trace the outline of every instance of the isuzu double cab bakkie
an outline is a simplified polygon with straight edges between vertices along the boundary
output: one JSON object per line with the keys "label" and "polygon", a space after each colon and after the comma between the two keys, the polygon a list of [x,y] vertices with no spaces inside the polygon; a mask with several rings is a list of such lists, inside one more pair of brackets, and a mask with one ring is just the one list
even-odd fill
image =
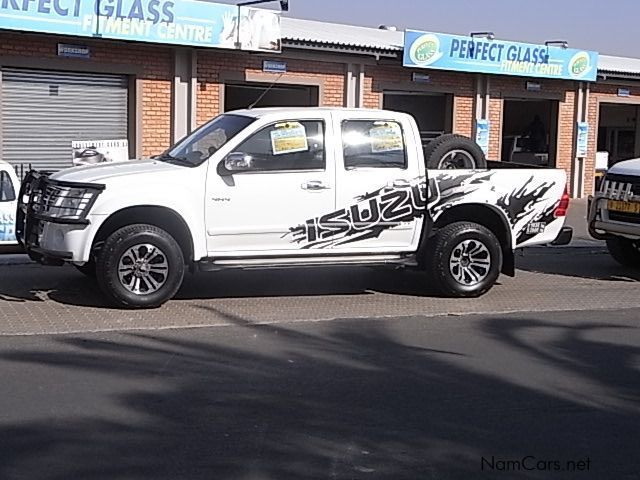
{"label": "isuzu double cab bakkie", "polygon": [[621,264],[627,266],[640,267],[640,158],[617,163],[609,169],[601,183],[600,189],[589,203],[588,223],[590,234],[596,239],[605,240],[611,256]]}
{"label": "isuzu double cab bakkie", "polygon": [[[360,109],[280,108],[235,111],[215,118],[158,157],[147,160],[73,168],[48,176],[30,172],[20,192],[17,234],[32,259],[48,264],[71,263],[88,275],[95,275],[102,290],[114,304],[125,307],[157,307],[173,297],[180,287],[186,271],[336,265],[392,265],[426,270],[431,286],[450,296],[478,296],[490,290],[501,272],[514,275],[514,248],[569,240],[571,231],[563,227],[568,200],[563,170],[488,168],[480,149],[472,140],[450,134],[434,140],[423,153],[419,131],[413,117],[402,113]],[[439,170],[427,169],[429,163]]]}

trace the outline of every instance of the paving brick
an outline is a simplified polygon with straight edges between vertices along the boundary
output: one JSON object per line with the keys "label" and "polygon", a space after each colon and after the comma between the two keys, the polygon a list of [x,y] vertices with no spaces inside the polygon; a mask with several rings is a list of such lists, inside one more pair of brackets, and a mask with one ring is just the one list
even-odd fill
{"label": "paving brick", "polygon": [[140,311],[117,310],[106,306],[96,284],[70,267],[55,268],[36,265],[0,265],[0,335],[54,334],[75,332],[174,328],[259,323],[327,321],[332,319],[456,315],[475,313],[488,313],[615,309],[640,307],[640,299],[637,295],[640,273],[627,271],[617,266],[601,248],[529,249],[518,261],[520,268],[515,279],[501,277],[500,284],[482,298],[465,300],[437,298],[426,294],[427,277],[418,273],[376,270],[362,268],[252,272],[222,272],[188,277],[177,298],[159,309]]}

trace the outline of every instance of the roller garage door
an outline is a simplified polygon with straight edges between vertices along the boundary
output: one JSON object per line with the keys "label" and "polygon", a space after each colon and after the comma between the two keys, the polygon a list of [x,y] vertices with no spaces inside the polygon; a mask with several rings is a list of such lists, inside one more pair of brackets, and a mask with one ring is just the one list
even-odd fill
{"label": "roller garage door", "polygon": [[17,69],[4,68],[2,72],[2,159],[14,165],[29,164],[38,169],[57,170],[71,166],[72,156],[71,141],[128,139],[128,96],[126,76]]}

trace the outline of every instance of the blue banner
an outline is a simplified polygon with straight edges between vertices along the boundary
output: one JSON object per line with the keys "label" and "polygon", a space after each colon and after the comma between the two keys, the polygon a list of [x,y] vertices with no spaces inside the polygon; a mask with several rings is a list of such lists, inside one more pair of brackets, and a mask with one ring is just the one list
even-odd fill
{"label": "blue banner", "polygon": [[586,122],[578,122],[577,127],[577,151],[576,156],[582,158],[586,157],[588,153],[588,146],[589,124]]}
{"label": "blue banner", "polygon": [[476,142],[487,156],[489,153],[489,144],[490,126],[490,122],[485,119],[478,119],[476,122]]}
{"label": "blue banner", "polygon": [[403,66],[477,73],[587,81],[595,81],[597,77],[598,54],[594,52],[549,46],[457,36],[408,30],[405,34],[404,57]]}
{"label": "blue banner", "polygon": [[205,47],[238,48],[249,50],[280,51],[280,16],[274,11],[247,8],[241,8],[240,23],[238,17],[238,7],[195,0],[0,0],[0,29],[5,29],[66,35]]}

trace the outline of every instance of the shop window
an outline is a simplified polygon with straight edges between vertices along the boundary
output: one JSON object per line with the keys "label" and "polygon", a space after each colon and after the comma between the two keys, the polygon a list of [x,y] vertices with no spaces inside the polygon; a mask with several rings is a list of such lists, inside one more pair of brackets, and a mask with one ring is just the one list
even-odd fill
{"label": "shop window", "polygon": [[292,121],[279,122],[269,126],[256,133],[236,148],[236,152],[244,154],[248,158],[250,165],[249,171],[259,171],[324,170],[326,165],[324,142],[325,129],[322,121]]}
{"label": "shop window", "polygon": [[351,120],[342,122],[342,135],[344,164],[346,169],[365,168],[406,168],[407,160],[406,147],[402,128],[399,123],[392,121]]}
{"label": "shop window", "polygon": [[0,202],[7,202],[16,200],[15,191],[11,179],[8,173],[4,171],[0,171]]}

